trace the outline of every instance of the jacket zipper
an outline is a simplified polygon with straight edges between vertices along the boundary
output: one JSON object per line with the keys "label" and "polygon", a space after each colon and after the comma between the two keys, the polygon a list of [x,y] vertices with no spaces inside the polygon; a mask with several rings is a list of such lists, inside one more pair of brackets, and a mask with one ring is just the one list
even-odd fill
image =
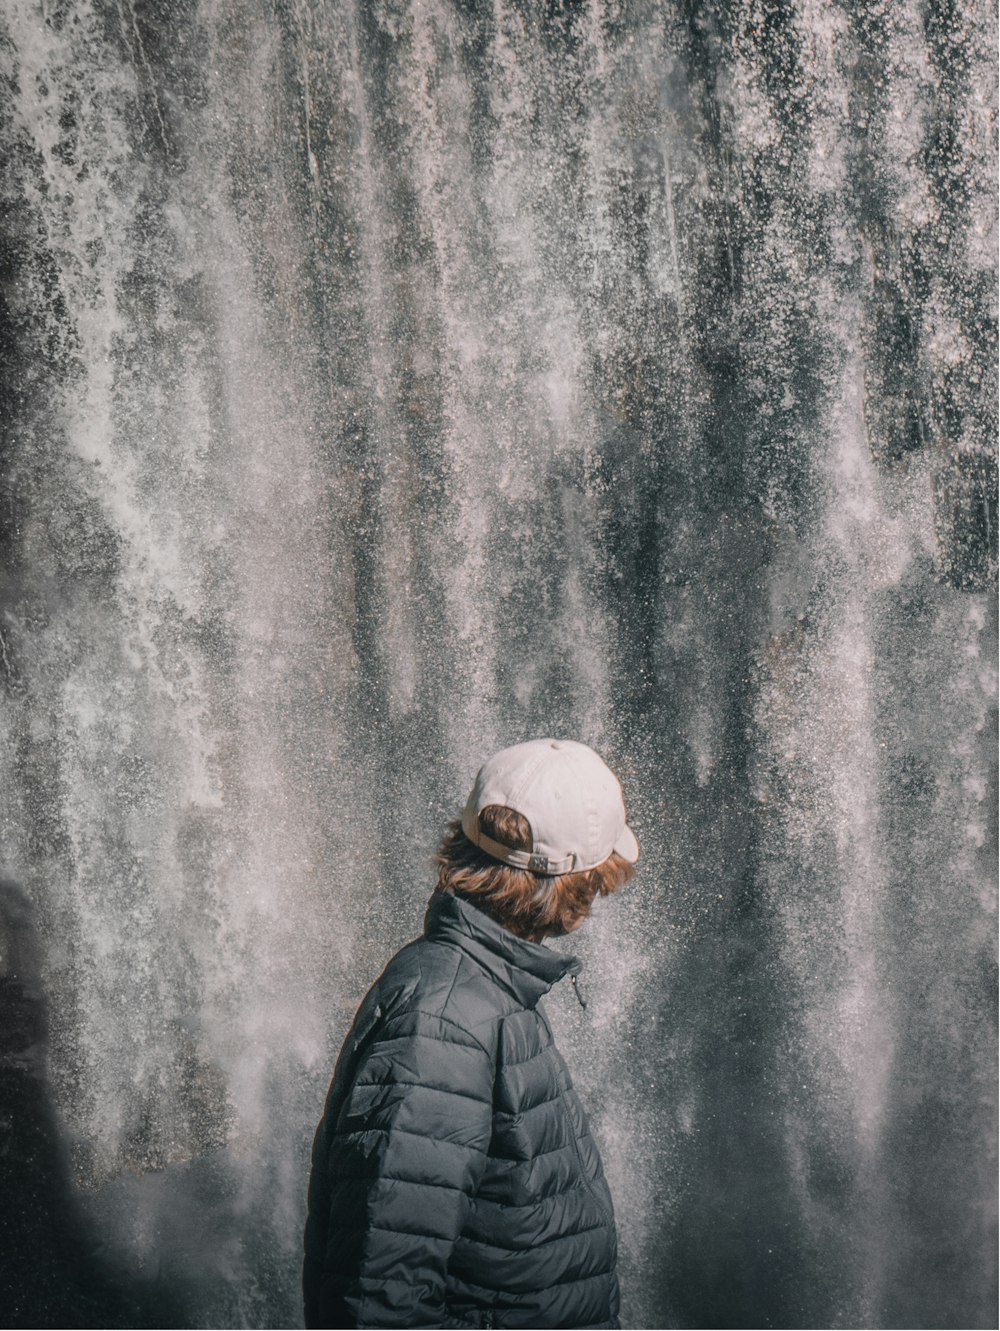
{"label": "jacket zipper", "polygon": [[[587,1173],[586,1166],[575,1130],[575,1123],[563,1098],[564,1092],[560,1091],[562,1108],[580,1167],[581,1175],[585,1186],[591,1195],[609,1226],[614,1229],[614,1216],[607,1208]],[[587,1006],[586,1001],[579,992],[576,975],[571,973],[571,983],[578,1000],[583,1008]],[[549,1034],[550,1040],[554,1040],[551,1028],[546,1017],[540,1012],[545,1026]]]}
{"label": "jacket zipper", "polygon": [[580,1140],[576,1133],[576,1126],[573,1121],[573,1116],[569,1111],[568,1107],[564,1102],[563,1107],[563,1113],[569,1126],[569,1134],[573,1140],[573,1148],[580,1163],[580,1175],[587,1190],[596,1203],[602,1215],[609,1225],[614,1225],[615,1218],[604,1204],[604,1200],[594,1185],[593,1180],[587,1172],[587,1167],[580,1149]]}
{"label": "jacket zipper", "polygon": [[482,1328],[486,1331],[493,1331],[494,1325],[494,1318],[492,1310],[489,1309],[484,1312],[482,1322]]}

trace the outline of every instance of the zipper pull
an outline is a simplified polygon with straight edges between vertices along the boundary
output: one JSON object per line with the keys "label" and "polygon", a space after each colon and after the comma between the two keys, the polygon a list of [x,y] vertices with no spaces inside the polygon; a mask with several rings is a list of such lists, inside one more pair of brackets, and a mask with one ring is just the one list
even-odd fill
{"label": "zipper pull", "polygon": [[579,988],[577,975],[575,973],[570,976],[571,983],[578,1002],[585,1011],[588,1005]]}

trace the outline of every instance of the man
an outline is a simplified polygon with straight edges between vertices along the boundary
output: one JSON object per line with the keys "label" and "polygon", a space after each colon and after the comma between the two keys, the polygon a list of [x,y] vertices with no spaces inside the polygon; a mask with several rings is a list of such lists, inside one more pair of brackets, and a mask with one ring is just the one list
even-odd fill
{"label": "man", "polygon": [[307,1328],[418,1327],[577,1328],[617,1327],[616,1239],[612,1205],[595,1143],[539,1000],[565,974],[574,982],[581,963],[545,948],[542,940],[580,927],[597,895],[615,892],[629,879],[638,856],[617,780],[593,750],[573,741],[541,739],[502,750],[480,769],[460,822],[452,823],[437,857],[440,877],[427,909],[424,934],[394,956],[361,1005],[338,1060],[313,1149],[303,1280]]}

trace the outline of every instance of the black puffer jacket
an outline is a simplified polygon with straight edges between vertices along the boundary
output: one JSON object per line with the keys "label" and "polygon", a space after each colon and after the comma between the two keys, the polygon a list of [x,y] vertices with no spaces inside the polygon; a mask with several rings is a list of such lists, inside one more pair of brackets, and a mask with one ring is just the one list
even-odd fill
{"label": "black puffer jacket", "polygon": [[398,952],[362,1003],[339,1058],[314,1146],[305,1241],[304,1291],[307,1327],[429,1327],[592,1328],[617,1326],[616,1238],[611,1200],[587,1121],[538,1000],[565,974],[579,971],[579,963],[515,936],[461,897],[440,893],[430,900],[424,935]]}

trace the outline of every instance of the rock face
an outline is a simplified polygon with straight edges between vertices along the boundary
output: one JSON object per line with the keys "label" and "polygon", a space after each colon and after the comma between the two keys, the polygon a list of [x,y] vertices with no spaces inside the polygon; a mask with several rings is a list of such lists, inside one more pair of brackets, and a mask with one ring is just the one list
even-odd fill
{"label": "rock face", "polygon": [[[366,985],[421,922],[434,846],[485,754],[529,735],[562,734],[591,742],[621,774],[644,856],[636,883],[579,934],[591,1004],[549,1011],[591,1116],[618,1208],[626,1326],[983,1326],[992,1323],[994,1050],[996,607],[994,12],[979,3],[572,3],[259,0],[10,0],[4,12],[0,515],[0,840],[36,917],[37,967],[9,961],[28,936],[24,899],[7,889],[4,1003],[5,1238],[39,1254],[18,1268],[24,1320],[166,1325],[294,1325],[307,1148],[336,1051]],[[92,1297],[47,1264],[60,1214],[105,1252],[115,1278]],[[48,1076],[38,1060],[42,991],[49,1010]]]}
{"label": "rock face", "polygon": [[67,1155],[47,1078],[47,1020],[40,971],[40,953],[30,900],[15,883],[0,878],[0,1128],[3,1134],[3,1204],[0,1208],[0,1298],[6,1327],[60,1327],[157,1326],[175,1307],[167,1290],[161,1299],[142,1288],[127,1289],[107,1257],[95,1226],[88,1218],[71,1181]]}

